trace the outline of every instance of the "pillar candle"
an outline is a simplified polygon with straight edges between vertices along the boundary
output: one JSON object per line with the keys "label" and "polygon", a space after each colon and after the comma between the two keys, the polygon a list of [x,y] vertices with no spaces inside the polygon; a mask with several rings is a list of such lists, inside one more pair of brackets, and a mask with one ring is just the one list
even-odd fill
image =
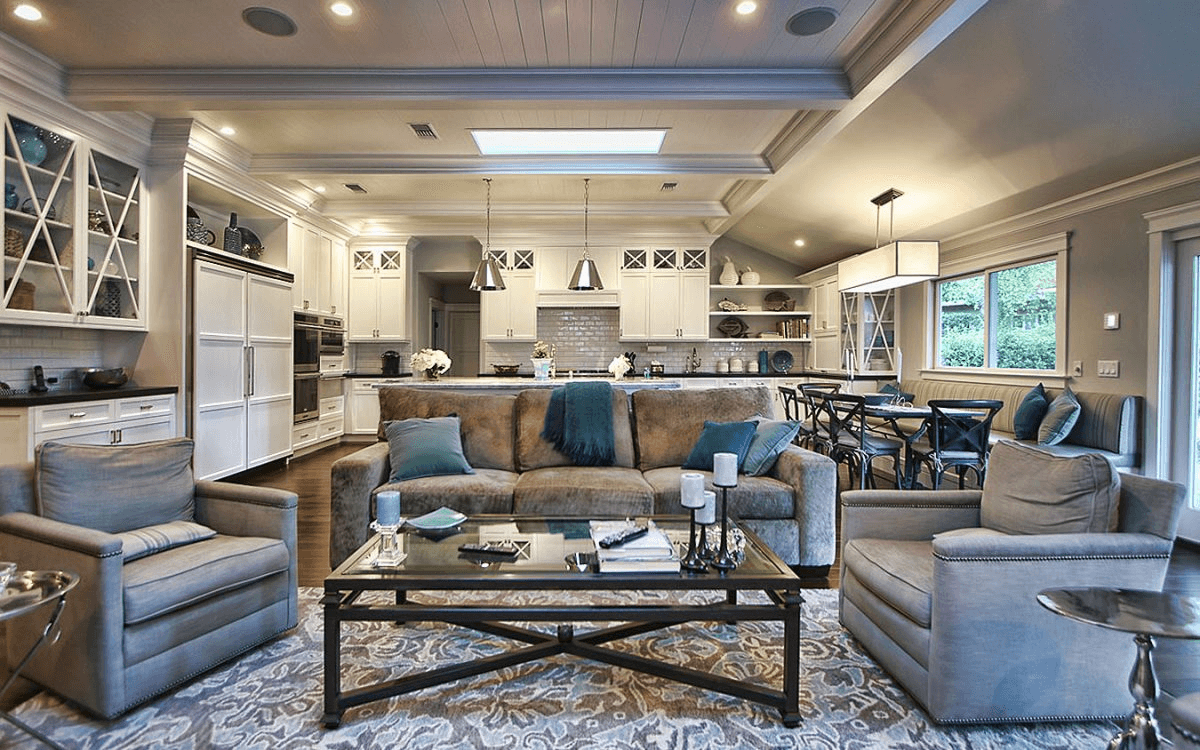
{"label": "pillar candle", "polygon": [[384,491],[376,494],[376,518],[380,526],[398,526],[400,517],[400,497],[398,491]]}
{"label": "pillar candle", "polygon": [[704,478],[702,474],[689,472],[681,474],[680,481],[681,505],[686,508],[700,508],[703,504]]}
{"label": "pillar candle", "polygon": [[715,492],[711,491],[703,491],[703,504],[696,512],[696,522],[705,525],[715,523],[716,519],[716,499]]}
{"label": "pillar candle", "polygon": [[714,483],[723,486],[736,486],[737,483],[738,459],[736,454],[719,452],[714,454],[713,458],[714,474]]}

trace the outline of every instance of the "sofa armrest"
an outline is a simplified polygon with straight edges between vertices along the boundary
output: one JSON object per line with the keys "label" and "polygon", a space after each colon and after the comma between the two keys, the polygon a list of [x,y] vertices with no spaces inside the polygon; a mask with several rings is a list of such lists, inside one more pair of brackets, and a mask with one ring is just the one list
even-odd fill
{"label": "sofa armrest", "polygon": [[[16,562],[21,569],[68,571],[80,576],[79,584],[69,593],[59,623],[63,636],[58,643],[45,647],[29,665],[24,675],[38,681],[40,676],[68,670],[74,675],[67,698],[99,708],[110,716],[125,708],[122,693],[109,704],[102,704],[103,682],[118,679],[125,671],[122,635],[124,624],[122,543],[116,535],[22,513],[11,513],[0,517],[0,550],[5,558]],[[11,670],[28,651],[42,631],[40,627],[8,627],[7,632],[7,663]]]}
{"label": "sofa armrest", "polygon": [[837,465],[826,456],[795,446],[789,446],[779,456],[769,475],[790,485],[794,494],[794,516],[797,522],[799,539],[799,564],[803,566],[828,566],[833,564],[836,554]]}
{"label": "sofa armrest", "polygon": [[980,500],[983,492],[976,490],[899,490],[886,489],[849,491],[842,493],[842,543],[857,538],[874,538],[915,541],[927,541],[936,533],[950,529],[976,527],[980,522]]}
{"label": "sofa armrest", "polygon": [[335,569],[352,553],[367,541],[372,514],[371,501],[372,492],[387,481],[390,475],[388,443],[379,442],[339,459],[331,465],[331,490],[330,563],[331,569]]}

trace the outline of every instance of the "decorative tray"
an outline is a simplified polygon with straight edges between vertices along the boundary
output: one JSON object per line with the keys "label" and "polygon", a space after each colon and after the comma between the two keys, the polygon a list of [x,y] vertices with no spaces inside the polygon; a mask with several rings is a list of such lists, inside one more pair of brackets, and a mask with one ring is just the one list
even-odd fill
{"label": "decorative tray", "polygon": [[448,507],[444,506],[429,513],[407,520],[407,525],[422,531],[435,531],[448,529],[456,527],[467,520],[467,516]]}

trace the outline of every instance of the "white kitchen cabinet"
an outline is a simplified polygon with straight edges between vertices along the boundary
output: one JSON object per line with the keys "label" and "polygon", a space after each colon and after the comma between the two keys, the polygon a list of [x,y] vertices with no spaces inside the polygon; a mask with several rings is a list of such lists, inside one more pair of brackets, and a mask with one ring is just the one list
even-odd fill
{"label": "white kitchen cabinet", "polygon": [[377,378],[353,378],[348,380],[346,412],[347,422],[345,430],[347,434],[358,435],[373,435],[377,433],[380,414],[378,391],[374,386],[381,381]]}
{"label": "white kitchen cabinet", "polygon": [[705,341],[708,337],[708,296],[709,276],[706,248],[624,248],[621,254],[621,312],[620,341]]}
{"label": "white kitchen cabinet", "polygon": [[48,440],[86,445],[122,445],[176,437],[175,394],[170,393],[23,407],[0,407],[0,465],[32,463],[36,446]]}
{"label": "white kitchen cabinet", "polygon": [[332,315],[345,315],[344,291],[345,267],[347,263],[345,243],[309,225],[293,220],[289,227],[290,268],[296,279],[293,288],[293,309]]}
{"label": "white kitchen cabinet", "polygon": [[291,454],[293,373],[292,352],[291,274],[281,271],[270,277],[229,265],[222,258],[208,257],[194,261],[193,333],[194,369],[192,376],[193,406],[194,469],[197,480],[220,478]]}
{"label": "white kitchen cabinet", "polygon": [[484,341],[534,342],[537,338],[537,311],[535,299],[537,284],[534,251],[530,249],[493,249],[489,252],[502,268],[502,275],[506,289],[498,291],[480,293],[480,335]]}
{"label": "white kitchen cabinet", "polygon": [[[583,254],[582,247],[559,248],[559,247],[537,248],[536,273],[536,287],[538,291],[568,291],[568,285],[576,267]],[[618,267],[619,249],[614,247],[591,247],[588,253],[595,263],[601,279],[606,289],[616,289],[618,285]]]}
{"label": "white kitchen cabinet", "polygon": [[349,284],[348,324],[348,339],[353,342],[370,341],[380,342],[410,340],[407,328],[406,248],[352,248]]}
{"label": "white kitchen cabinet", "polygon": [[142,168],[103,153],[100,147],[67,133],[67,129],[27,120],[14,114],[6,114],[0,127],[0,138],[4,140],[3,181],[14,188],[16,205],[4,208],[0,218],[5,240],[5,253],[0,258],[0,278],[4,281],[0,298],[0,322],[136,330],[147,330],[146,312],[148,264],[140,238],[145,235],[145,221],[140,209],[143,199]]}

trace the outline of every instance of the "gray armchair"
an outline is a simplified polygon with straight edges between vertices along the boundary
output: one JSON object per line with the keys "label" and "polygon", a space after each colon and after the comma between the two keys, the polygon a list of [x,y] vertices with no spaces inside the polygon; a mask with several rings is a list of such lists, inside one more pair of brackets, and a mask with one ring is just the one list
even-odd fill
{"label": "gray armchair", "polygon": [[[125,446],[105,447],[45,443],[38,448],[36,466],[0,467],[0,555],[26,569],[64,569],[81,575],[62,614],[60,643],[40,651],[22,674],[103,718],[112,718],[297,625],[296,523],[297,496],[290,492],[191,479],[192,441],[177,439]],[[10,667],[26,652],[36,634],[8,630],[7,656]]]}
{"label": "gray armchair", "polygon": [[1036,603],[1037,592],[1052,587],[1093,586],[1160,589],[1165,577],[1184,494],[1181,485],[1133,475],[1118,475],[1102,457],[1058,457],[1007,441],[995,446],[983,491],[916,491],[870,490],[843,493],[840,620],[856,639],[939,723],[1062,721],[1121,717],[1129,712],[1128,676],[1135,649],[1127,634],[1090,626],[1055,615]]}

